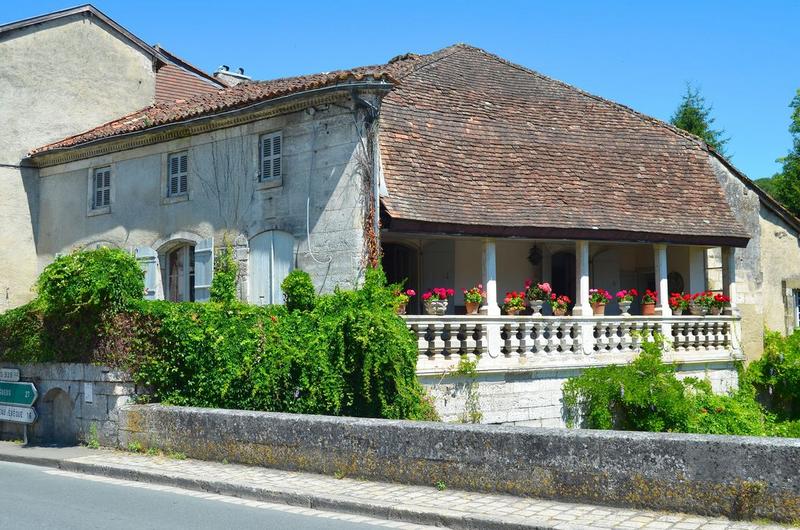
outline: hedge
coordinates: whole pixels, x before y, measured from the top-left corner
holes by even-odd
[[[413,419],[435,419],[434,409],[416,378],[416,342],[402,319],[395,314],[392,292],[381,270],[368,270],[363,287],[354,291],[338,290],[331,295],[316,296],[308,275],[296,270],[285,282],[286,306],[253,306],[221,297],[222,302],[184,303],[142,300],[142,274],[135,260],[123,251],[103,249],[76,253],[60,258],[45,269],[38,284],[39,296],[31,304],[0,314],[0,360],[19,362],[96,362],[129,369],[136,380],[152,390],[149,399],[179,405],[320,414]],[[105,266],[115,274],[110,279],[101,273]]]

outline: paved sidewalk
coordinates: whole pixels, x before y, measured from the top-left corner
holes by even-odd
[[[162,456],[150,456],[110,450],[92,450],[85,448],[26,448],[12,443],[0,442],[0,460],[47,465],[70,471],[216,493],[260,501],[281,503],[312,509],[335,511],[394,520],[415,524],[474,529],[555,528],[559,529],[600,528],[707,530],[783,529],[788,527],[755,522],[734,522],[727,519],[541,500],[504,495],[490,494],[377,482],[255,467],[191,460],[179,460]],[[409,528],[413,526],[398,523],[398,528]]]

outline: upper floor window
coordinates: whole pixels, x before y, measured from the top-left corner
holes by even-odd
[[[261,135],[259,147],[260,155],[260,161],[259,182],[263,182],[275,179],[276,180],[280,179],[282,174],[281,160],[282,144],[282,132],[278,131],[272,133]]]
[[[96,168],[93,173],[92,190],[92,209],[96,210],[110,206],[111,198],[111,167],[103,167],[101,168]]]
[[[168,177],[167,196],[172,197],[186,194],[188,191],[188,152],[169,154],[168,165]]]

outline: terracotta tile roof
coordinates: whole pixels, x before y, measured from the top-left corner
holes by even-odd
[[[412,67],[414,63],[421,62],[421,56],[409,55],[388,64],[358,67],[351,69],[265,81],[244,83],[207,93],[202,93],[183,100],[158,102],[150,106],[87,131],[35,149],[29,155],[35,155],[51,150],[73,147],[93,141],[178,122],[193,118],[213,115],[282,96],[350,81],[356,81],[371,78],[390,81]]]
[[[659,121],[508,62],[479,49],[460,44],[409,73],[382,101],[380,123],[380,143],[384,175],[389,194],[381,199],[390,230],[424,231],[573,238],[654,240],[679,240],[683,238],[738,238],[741,245],[748,236],[731,211],[710,164],[707,148],[696,138]]]
[[[200,78],[173,64],[165,64],[160,67],[156,74],[155,100],[159,103],[169,103],[178,100],[185,99],[202,94],[216,93],[220,89],[220,85],[213,85],[208,81]]]

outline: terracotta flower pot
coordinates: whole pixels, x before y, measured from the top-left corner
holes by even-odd
[[[406,314],[407,304],[399,304],[396,309],[396,313],[399,315],[404,315]]]
[[[655,315],[655,303],[643,303],[641,307],[641,314],[644,316],[651,316]]]
[[[591,304],[591,306],[593,310],[593,314],[596,316],[600,316],[604,315],[605,311],[606,304],[604,303],[603,303],[596,302]]]
[[[565,307],[561,307],[559,308],[554,308],[553,311],[553,315],[556,316],[565,316],[567,312],[567,308]]]
[[[480,306],[480,302],[467,302],[469,301],[465,302],[466,310],[466,314],[468,315],[472,315],[477,314]]]
[[[424,307],[426,314],[439,316],[444,315],[447,309],[448,300],[433,300],[429,299],[424,302]]]
[[[507,309],[506,312],[507,315],[512,316],[517,316],[522,309]]]

